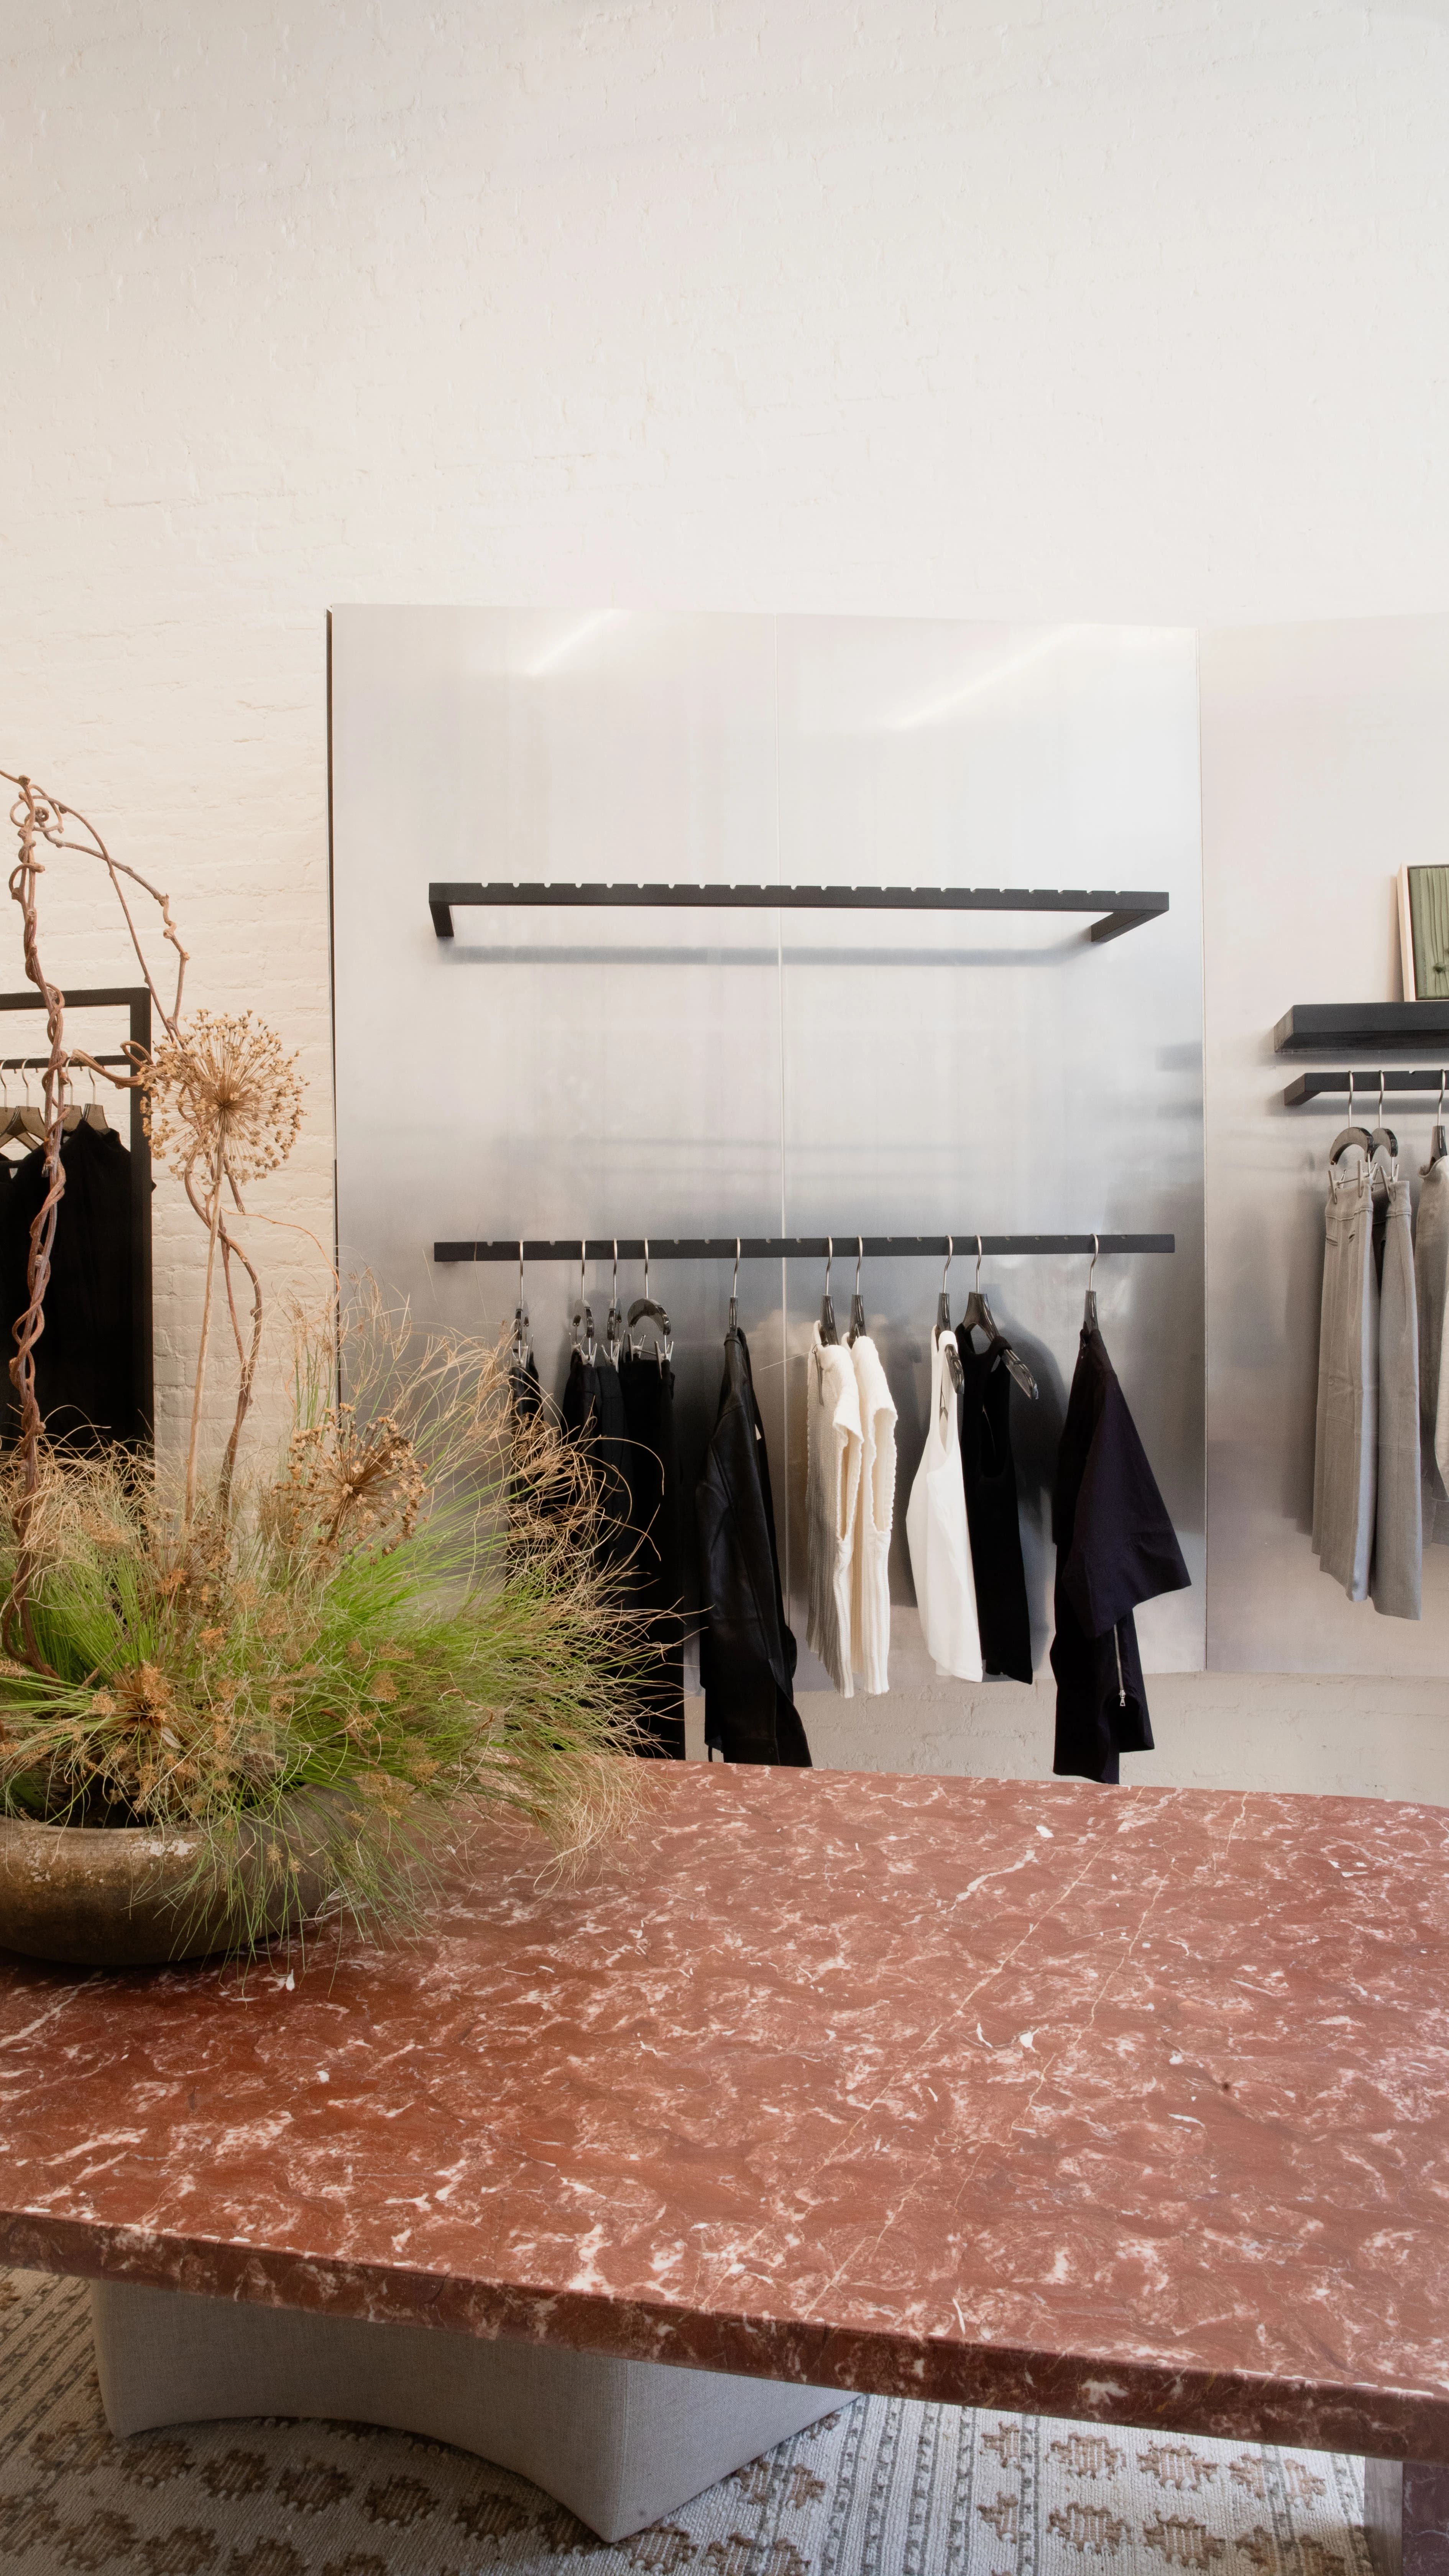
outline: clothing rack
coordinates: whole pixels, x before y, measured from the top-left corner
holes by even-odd
[[[1175,1234],[1088,1233],[1045,1235],[981,1234],[965,1230],[954,1235],[858,1236],[855,1232],[804,1237],[638,1238],[612,1237],[434,1242],[433,1262],[576,1262],[583,1259],[648,1260],[652,1262],[798,1258],[814,1260],[862,1258],[975,1256],[978,1246],[984,1255],[1167,1254],[1175,1253]]]
[[[808,885],[643,883],[639,884],[433,881],[427,896],[434,930],[440,940],[454,937],[453,908],[497,906],[611,908],[659,907],[689,909],[1097,913],[1089,939],[1099,945],[1167,913],[1171,899],[1166,891],[1062,889],[815,886]]]
[[[141,1092],[134,1090],[129,1095],[129,1166],[132,1206],[132,1278],[133,1386],[136,1392],[138,1445],[149,1446],[154,1430],[153,1281],[152,1236],[152,1170]],[[153,1009],[148,987],[110,987],[66,990],[66,1012],[94,1009],[127,1011],[130,1045],[150,1054]],[[43,1012],[46,1006],[40,994],[33,990],[0,995],[0,1010]],[[3,1070],[43,1070],[49,1058],[4,1060]],[[95,1055],[98,1063],[120,1065],[134,1060],[125,1054]]]
[[[1370,1105],[1376,1102],[1382,1079],[1385,1099],[1397,1093],[1437,1093],[1449,1087],[1446,1083],[1446,1068],[1404,1070],[1375,1066],[1371,1071],[1315,1070],[1298,1075],[1282,1094],[1285,1108],[1299,1107],[1317,1096],[1347,1096],[1350,1090]]]

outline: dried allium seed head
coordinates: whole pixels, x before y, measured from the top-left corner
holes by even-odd
[[[185,1175],[199,1164],[214,1169],[218,1156],[233,1180],[241,1182],[279,1166],[289,1155],[301,1122],[303,1085],[295,1070],[297,1058],[284,1056],[277,1034],[247,1013],[237,1016],[198,1011],[174,1038],[164,1038],[150,1062],[143,1097],[146,1129],[154,1154]]]

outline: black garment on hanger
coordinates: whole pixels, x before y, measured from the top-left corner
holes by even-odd
[[[1016,1478],[1009,1419],[1010,1378],[1003,1359],[1008,1345],[999,1334],[978,1352],[972,1332],[962,1325],[956,1335],[964,1379],[960,1420],[960,1440],[983,1670],[1030,1684],[1033,1677],[1030,1622],[1021,1545]]]
[[[538,1415],[542,1402],[539,1372],[535,1353],[530,1350],[525,1361],[515,1355],[510,1360],[508,1370],[510,1393],[515,1414],[521,1420],[530,1420]]]
[[[603,1354],[590,1363],[576,1347],[572,1353],[561,1409],[562,1426],[587,1459],[598,1480],[602,1509],[598,1547],[601,1563],[612,1568],[623,1568],[631,1549],[627,1468],[628,1434],[618,1370]]]
[[[797,1643],[785,1620],[767,1455],[744,1333],[728,1333],[719,1409],[696,1496],[704,1628],[701,1640],[701,1675],[706,1697],[706,1745],[728,1761],[810,1768],[811,1756],[792,1692]]]
[[[50,1441],[90,1452],[112,1443],[134,1444],[147,1435],[140,1417],[133,1342],[133,1204],[130,1154],[112,1129],[98,1132],[83,1119],[61,1142],[65,1189],[59,1204],[44,1306],[44,1329],[34,1347],[36,1397]],[[15,1351],[13,1328],[28,1306],[29,1230],[47,1195],[42,1147],[27,1154],[0,1199],[0,1290],[3,1301],[3,1409],[0,1430],[7,1445],[18,1440],[18,1399],[7,1369]]]
[[[1054,1772],[1108,1782],[1119,1780],[1119,1754],[1154,1748],[1133,1614],[1135,1606],[1164,1592],[1189,1587],[1191,1578],[1099,1330],[1083,1328],[1060,1447],[1052,1515],[1057,1557],[1055,1596],[1056,1633],[1050,1653],[1057,1691]]]
[[[628,1518],[633,1550],[628,1572],[634,1604],[648,1615],[648,1637],[654,1650],[640,1715],[650,1741],[645,1749],[659,1758],[685,1759],[683,1691],[683,1618],[684,1554],[681,1481],[674,1414],[675,1379],[672,1365],[652,1349],[637,1356],[625,1351],[618,1372],[628,1437],[623,1466],[628,1486]]]

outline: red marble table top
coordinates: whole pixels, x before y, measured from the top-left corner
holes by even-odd
[[[0,2255],[20,2264],[835,2385],[1428,2460],[1449,2460],[1449,1813],[1385,1802],[659,1765],[643,1830],[580,1890],[541,1886],[537,1851],[484,1832],[471,1847],[469,1882],[414,1946],[297,1967],[85,1975],[0,1959]]]

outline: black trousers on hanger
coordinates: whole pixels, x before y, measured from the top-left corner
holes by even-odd
[[[622,1356],[618,1372],[628,1437],[624,1469],[629,1491],[628,1520],[634,1551],[627,1574],[633,1601],[647,1615],[651,1662],[641,1714],[649,1739],[646,1750],[658,1758],[685,1759],[683,1692],[683,1620],[684,1550],[681,1483],[674,1415],[675,1380],[672,1365],[654,1352]]]
[[[600,1488],[601,1516],[598,1550],[603,1565],[619,1569],[630,1554],[628,1455],[628,1433],[618,1372],[603,1354],[589,1363],[576,1348],[572,1354],[561,1407],[561,1422],[594,1471]]]
[[[792,1699],[797,1645],[785,1618],[767,1453],[744,1332],[732,1331],[725,1340],[725,1365],[718,1415],[696,1494],[704,1628],[701,1640],[701,1675],[705,1691],[707,1745],[728,1761],[811,1767],[806,1731]]]

